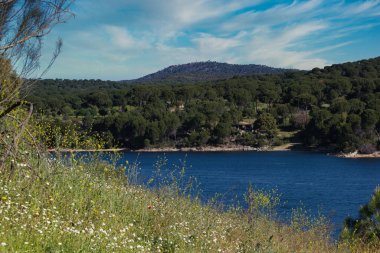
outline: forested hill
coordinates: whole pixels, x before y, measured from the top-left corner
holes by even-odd
[[[140,84],[129,85],[118,82],[91,80],[72,81],[68,80],[42,80],[34,86],[33,93],[26,98],[35,105],[36,110],[44,114],[44,119],[49,119],[62,130],[75,124],[87,129],[91,127],[93,132],[105,136],[110,146],[119,146],[133,148],[169,146],[179,147],[227,144],[240,144],[258,147],[276,145],[286,142],[302,142],[306,147],[318,148],[322,147],[337,151],[351,152],[357,150],[364,153],[373,152],[380,147],[380,57],[351,63],[338,64],[321,69],[317,68],[310,71],[301,71],[270,75],[236,76],[229,79],[179,85],[169,84]]]
[[[245,76],[261,74],[278,74],[290,71],[297,71],[295,70],[286,69],[267,67],[269,66],[251,64],[243,65],[223,63],[207,61],[208,62],[198,62],[171,66],[152,74],[133,80],[128,81],[126,82],[133,83],[190,83],[202,81],[207,81],[231,78],[235,76]]]

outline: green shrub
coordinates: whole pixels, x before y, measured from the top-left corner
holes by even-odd
[[[359,217],[356,219],[349,217],[345,220],[344,227],[341,236],[342,239],[349,240],[359,240],[365,242],[369,242],[373,241],[380,242],[380,187],[377,187],[374,192],[370,200],[367,204],[360,208]]]

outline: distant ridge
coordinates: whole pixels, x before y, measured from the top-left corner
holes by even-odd
[[[207,81],[231,78],[235,76],[245,76],[263,74],[278,74],[291,71],[297,71],[295,70],[269,67],[264,65],[249,64],[245,65],[222,63],[211,61],[205,62],[197,62],[179,65],[174,65],[166,68],[155,73],[153,73],[137,79],[127,81],[125,82],[132,83],[189,83],[203,81]]]

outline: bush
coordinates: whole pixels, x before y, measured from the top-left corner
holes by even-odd
[[[376,152],[376,147],[371,144],[367,143],[363,144],[359,147],[359,153],[364,154],[371,154],[375,152]]]
[[[284,141],[282,139],[278,138],[274,138],[273,145],[274,146],[280,146],[284,144]]]
[[[377,187],[369,203],[360,208],[359,214],[359,218],[355,219],[348,217],[345,221],[343,230],[341,236],[342,239],[351,240],[359,240],[365,243],[374,242],[379,242],[380,238],[380,187]]]
[[[255,135],[251,132],[246,132],[242,134],[237,141],[240,144],[248,146],[257,146],[257,139]]]

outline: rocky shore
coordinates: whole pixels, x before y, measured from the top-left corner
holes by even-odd
[[[356,151],[356,152],[349,153],[345,153],[333,154],[335,156],[343,158],[357,159],[368,158],[380,158],[380,151],[375,152],[371,154],[361,154]]]
[[[211,146],[193,147],[189,147],[177,148],[173,147],[151,148],[147,148],[135,150],[132,152],[227,152],[248,151],[261,151],[260,149],[248,146],[230,145],[227,145],[223,146]]]
[[[185,147],[181,148],[171,147],[148,148],[133,150],[128,149],[124,148],[104,149],[58,149],[60,150],[50,149],[47,151],[51,152],[126,152],[126,151],[138,153],[143,153],[168,152],[166,153],[175,152],[256,152],[286,151],[299,150],[309,150],[307,149],[302,149],[298,147],[299,143],[290,143],[279,146],[255,148],[250,146],[236,145],[205,146],[199,147]],[[360,154],[359,152],[345,153],[329,153],[328,151],[316,150],[311,150],[308,151],[315,151],[342,158],[356,159],[373,158],[380,158],[380,151],[375,152],[371,154]]]
[[[295,144],[293,143],[290,143],[279,146],[273,147],[268,146],[259,148],[251,147],[252,146],[236,145],[227,145],[213,146],[191,147],[185,147],[181,148],[171,147],[151,148],[147,148],[135,150],[132,152],[230,152],[253,151],[261,152],[268,151],[291,151]]]

